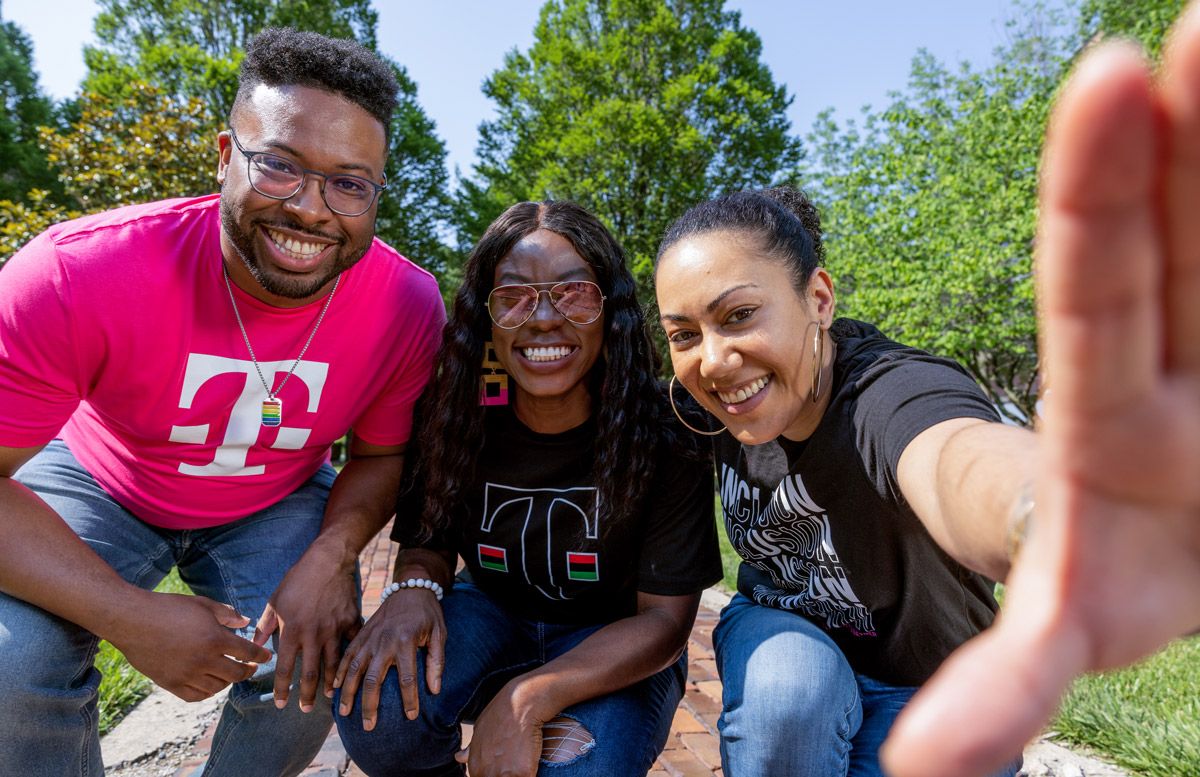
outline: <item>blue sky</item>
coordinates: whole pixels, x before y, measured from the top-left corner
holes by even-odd
[[[1007,40],[1005,22],[1017,12],[1011,0],[860,0],[851,3],[822,0],[727,0],[726,7],[741,12],[743,25],[755,30],[763,40],[763,59],[794,100],[788,113],[795,133],[806,134],[819,111],[831,106],[842,119],[856,116],[863,105],[886,106],[888,92],[905,87],[912,56],[923,46],[947,64],[966,60],[977,66],[991,63],[993,50]],[[493,105],[479,91],[482,81],[502,64],[504,53],[514,48],[527,49],[542,0],[374,0],[380,17],[379,47],[406,67],[419,88],[419,99],[448,146],[450,171],[459,166],[465,174],[473,163],[477,124],[493,115]],[[94,0],[1,0],[0,17],[18,23],[35,41],[35,64],[44,90],[58,99],[74,93],[83,74],[82,46],[91,39],[91,24],[97,8]]]

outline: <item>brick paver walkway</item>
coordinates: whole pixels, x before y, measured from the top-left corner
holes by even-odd
[[[666,748],[649,774],[653,777],[709,777],[721,775],[716,723],[720,710],[721,691],[712,650],[711,634],[719,615],[716,611],[702,605],[689,641],[689,675],[685,696],[676,714]],[[365,549],[360,559],[360,570],[364,585],[363,598],[364,615],[370,616],[378,606],[380,593],[390,576],[397,547],[389,540],[390,524]],[[303,773],[303,777],[366,777],[350,762],[334,730],[315,760]],[[189,758],[176,773],[176,777],[192,777],[207,756],[215,723],[205,733]]]

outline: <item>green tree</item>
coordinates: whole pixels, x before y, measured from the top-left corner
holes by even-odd
[[[56,178],[38,144],[38,127],[54,124],[54,105],[41,91],[33,65],[33,50],[29,37],[13,22],[0,22],[0,199],[28,203],[32,202],[29,194],[32,189],[41,190],[43,198],[47,192],[59,192]]]
[[[1051,104],[1074,59],[1089,39],[1118,35],[1134,37],[1158,57],[1165,34],[1184,0],[1083,0],[1072,20],[1038,2],[1021,3],[1017,11],[1023,22],[1010,25],[1009,43],[996,51],[996,64],[984,69],[948,69],[924,52],[915,57],[908,87],[885,109],[839,127],[827,113],[817,122],[812,138],[808,183],[825,206],[829,263],[840,290],[839,303],[843,313],[877,323],[891,336],[958,360],[971,372],[1010,421],[1032,424],[1038,392],[1036,322],[1031,271],[1036,223],[1036,185],[1045,127]]]
[[[87,213],[161,198],[199,195],[214,192],[216,160],[214,138],[207,131],[207,113],[198,99],[174,99],[149,84],[131,84],[122,98],[115,100],[84,93],[73,104],[77,119],[63,128],[41,127],[39,142],[48,162],[61,172],[56,183],[61,195],[52,199],[44,189],[29,190],[24,203],[0,199],[0,264],[27,242],[52,224]]]
[[[1156,61],[1160,57],[1165,35],[1171,24],[1178,16],[1185,4],[1185,0],[1087,0],[1082,5],[1078,23],[1078,31],[1082,39],[1089,40],[1097,36],[1125,36],[1137,40]]]
[[[0,200],[0,270],[7,260],[26,243],[53,224],[79,216],[80,212],[62,207],[49,199],[47,191],[34,189],[27,193],[25,202],[16,202],[9,200]]]
[[[98,45],[85,47],[84,57],[87,68],[84,90],[111,97],[121,96],[130,83],[151,83],[171,95],[200,98],[209,108],[216,122],[223,122],[229,113],[236,90],[236,78],[246,41],[259,30],[272,26],[286,26],[357,40],[373,50],[376,46],[377,15],[367,0],[230,0],[218,4],[207,0],[99,0],[100,10],[93,24]]]
[[[956,359],[968,369],[1009,419],[1022,424],[1032,423],[1038,391],[1036,325],[1031,269],[1036,219],[1036,189],[1044,126],[1071,47],[1071,41],[1045,33],[1061,26],[1038,13],[1014,33],[1010,45],[997,52],[997,64],[978,72],[966,66],[952,72],[923,51],[914,60],[908,88],[880,113],[866,112],[861,128],[852,122],[840,129],[826,113],[818,122],[813,136],[812,187],[825,205],[829,266],[838,285],[841,312],[879,325],[891,337]]]
[[[754,32],[741,26],[739,13],[724,10],[723,0],[549,0],[542,9],[531,48],[526,52],[512,51],[484,84],[484,93],[496,102],[498,118],[481,124],[474,179],[463,181],[454,216],[460,246],[470,246],[503,207],[520,200],[550,198],[575,200],[588,207],[610,226],[633,260],[645,294],[650,295],[650,261],[664,228],[690,205],[717,192],[771,183],[793,172],[802,152],[784,112],[790,100],[760,60],[761,42]]]
[[[91,213],[109,208],[172,197],[197,196],[215,191],[216,150],[215,137],[210,133],[206,109],[198,98],[181,99],[164,93],[158,88],[144,83],[128,84],[124,96],[116,101],[86,92],[77,100],[78,120],[63,130],[43,130],[42,143],[52,164],[61,171],[60,180],[65,193],[82,212]]]

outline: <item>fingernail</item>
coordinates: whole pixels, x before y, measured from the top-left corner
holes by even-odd
[[[348,704],[342,704],[339,708],[339,714],[343,716],[347,716],[350,712],[350,708]]]
[[[374,719],[364,719],[364,731],[370,731],[374,729],[375,723]]]
[[[406,717],[410,720],[415,720],[418,714],[417,710],[406,710],[405,713]]]
[[[303,713],[308,713],[312,711],[315,705],[309,704],[300,704],[300,708]]]
[[[274,704],[277,709],[281,710],[285,708],[287,704],[287,699],[282,699],[277,698],[274,700]]]

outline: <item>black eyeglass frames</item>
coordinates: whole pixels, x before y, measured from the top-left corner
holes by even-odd
[[[267,152],[246,150],[240,143],[234,130],[230,128],[230,135],[236,148],[246,158],[248,179],[252,188],[261,195],[278,200],[286,200],[296,195],[302,189],[307,175],[315,176],[321,179],[321,193],[326,204],[332,212],[345,216],[358,216],[369,210],[379,193],[387,187],[386,183],[378,184],[363,177],[344,174],[330,174],[302,167],[287,158]]]

